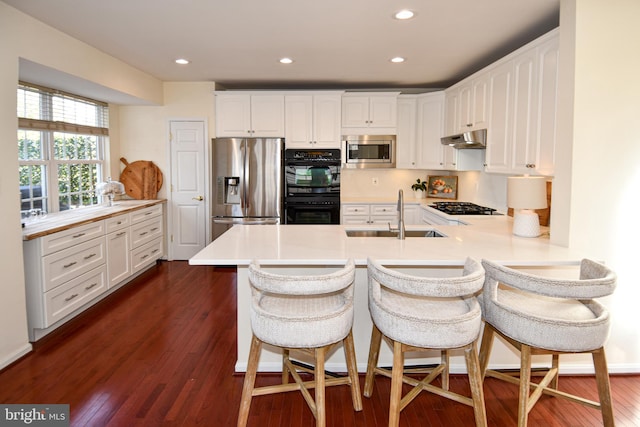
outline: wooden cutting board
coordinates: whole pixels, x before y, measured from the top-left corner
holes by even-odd
[[[163,183],[163,176],[161,171],[153,162],[141,160],[130,163],[123,157],[119,160],[124,163],[125,167],[120,176],[120,182],[124,185],[126,194],[134,199],[143,200],[151,200],[157,198],[157,194]]]

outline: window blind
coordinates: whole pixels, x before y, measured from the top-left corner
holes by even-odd
[[[17,113],[20,129],[56,131],[70,133],[108,136],[108,104],[60,91],[20,81],[18,88],[18,109]]]

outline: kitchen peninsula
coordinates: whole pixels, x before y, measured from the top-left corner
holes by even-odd
[[[411,226],[406,229],[436,229],[446,237],[407,237],[404,241],[393,237],[347,237],[346,230],[374,228],[370,226],[320,225],[287,225],[235,226],[190,259],[190,265],[237,265],[238,333],[236,371],[245,371],[251,336],[249,317],[250,291],[247,274],[250,261],[257,258],[265,269],[292,274],[311,274],[338,268],[349,258],[354,258],[357,267],[354,293],[355,309],[353,329],[358,370],[365,371],[372,323],[368,311],[366,257],[376,258],[385,264],[405,269],[412,274],[445,275],[458,275],[467,256],[489,259],[512,267],[543,274],[558,276],[575,275],[580,259],[585,255],[573,253],[569,249],[551,244],[547,238],[520,238],[512,235],[512,217],[496,216],[465,218],[466,226]],[[260,360],[259,371],[279,371],[281,366],[280,354],[265,347]],[[505,347],[496,346],[492,355],[492,363],[516,368],[519,363],[517,357]],[[344,372],[345,366],[341,350],[331,354],[326,369]],[[452,372],[464,372],[464,360],[454,352]],[[380,365],[391,365],[391,352],[383,345],[380,357]],[[587,359],[584,369],[589,369],[590,363]]]

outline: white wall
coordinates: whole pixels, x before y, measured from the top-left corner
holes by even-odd
[[[211,82],[165,82],[163,86],[164,90],[164,104],[160,106],[120,106],[118,115],[120,150],[118,156],[112,155],[112,172],[114,177],[118,177],[125,165],[119,161],[119,157],[125,157],[130,162],[141,160],[152,160],[168,178],[170,166],[168,157],[168,120],[193,119],[203,119],[208,129],[209,136],[214,135],[214,94],[215,84]],[[169,184],[166,180],[159,193],[159,198],[166,198],[168,194]]]
[[[640,3],[636,0],[615,0],[604,2],[597,0],[562,0],[561,5],[561,69],[575,59],[573,66],[563,70],[560,83],[563,91],[559,120],[559,140],[574,142],[563,148],[571,154],[562,157],[564,167],[554,181],[554,193],[559,188],[571,188],[570,197],[553,204],[559,219],[552,223],[552,229],[559,232],[553,238],[582,252],[587,256],[604,261],[618,273],[618,285],[615,294],[606,301],[612,313],[613,325],[610,339],[607,345],[608,362],[622,370],[633,365],[634,372],[640,370],[640,331],[637,326],[637,302],[640,298],[639,281],[636,268],[640,227],[637,214],[640,208],[638,193],[640,186],[640,140],[637,129],[640,110],[640,29],[636,21],[640,14]]]
[[[2,144],[2,155],[0,159],[0,232],[2,243],[0,250],[0,269],[2,276],[0,283],[0,369],[32,349],[28,341],[22,251],[22,238],[20,222],[20,203],[16,183],[18,167],[16,138],[17,132],[17,98],[16,93],[19,76],[19,63],[22,58],[81,79],[106,87],[147,103],[161,103],[163,97],[162,82],[50,27],[43,24],[0,2],[0,92],[0,140]]]

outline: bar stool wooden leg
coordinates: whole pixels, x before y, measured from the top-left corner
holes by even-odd
[[[325,356],[327,347],[322,347],[315,350],[315,368],[314,372],[315,380],[315,391],[316,427],[326,427],[325,394]]]
[[[241,401],[237,425],[239,427],[245,427],[247,423],[249,411],[251,403],[255,381],[261,346],[261,341],[253,335],[249,353],[247,369],[245,375],[243,386]]]
[[[592,356],[594,364],[597,385],[604,426],[607,427],[613,427],[615,424],[614,420],[612,400],[610,390],[610,383],[605,353],[604,348],[600,348],[592,352]]]
[[[529,408],[529,392],[530,386],[531,364],[531,347],[522,344],[520,351],[521,351],[521,360],[520,375],[519,394],[518,417],[518,427],[526,427],[527,423]]]
[[[396,427],[399,425],[401,397],[403,381],[404,359],[403,346],[401,342],[393,341],[393,359],[391,385],[390,395],[389,422],[389,427]]]
[[[487,425],[486,412],[484,401],[484,396],[482,378],[480,370],[480,365],[477,353],[477,342],[474,342],[465,348],[464,351],[473,405],[475,419],[477,427],[484,427]]]
[[[374,383],[375,371],[378,361],[382,335],[379,329],[373,324],[370,346],[364,389],[364,396],[371,397]]]
[[[449,350],[441,350],[441,364],[444,365],[444,369],[441,374],[442,388],[444,390],[449,390],[449,370],[450,372],[449,363]]]
[[[559,381],[559,354],[553,354],[552,357],[552,362],[551,367],[552,369],[556,369],[556,373],[554,377],[550,383],[550,388],[556,389],[557,390],[558,389]]]
[[[490,355],[491,354],[493,338],[494,329],[489,323],[485,323],[484,329],[483,330],[479,356],[480,372],[482,380],[484,381]]]
[[[282,383],[286,385],[289,381],[289,371],[288,364],[290,360],[290,350],[288,349],[283,349],[283,357],[282,378]]]
[[[347,337],[343,340],[343,344],[345,353],[345,359],[347,364],[347,368],[350,381],[350,385],[353,405],[355,411],[362,411],[362,399],[361,399],[359,382],[353,336],[352,331],[350,331]]]

